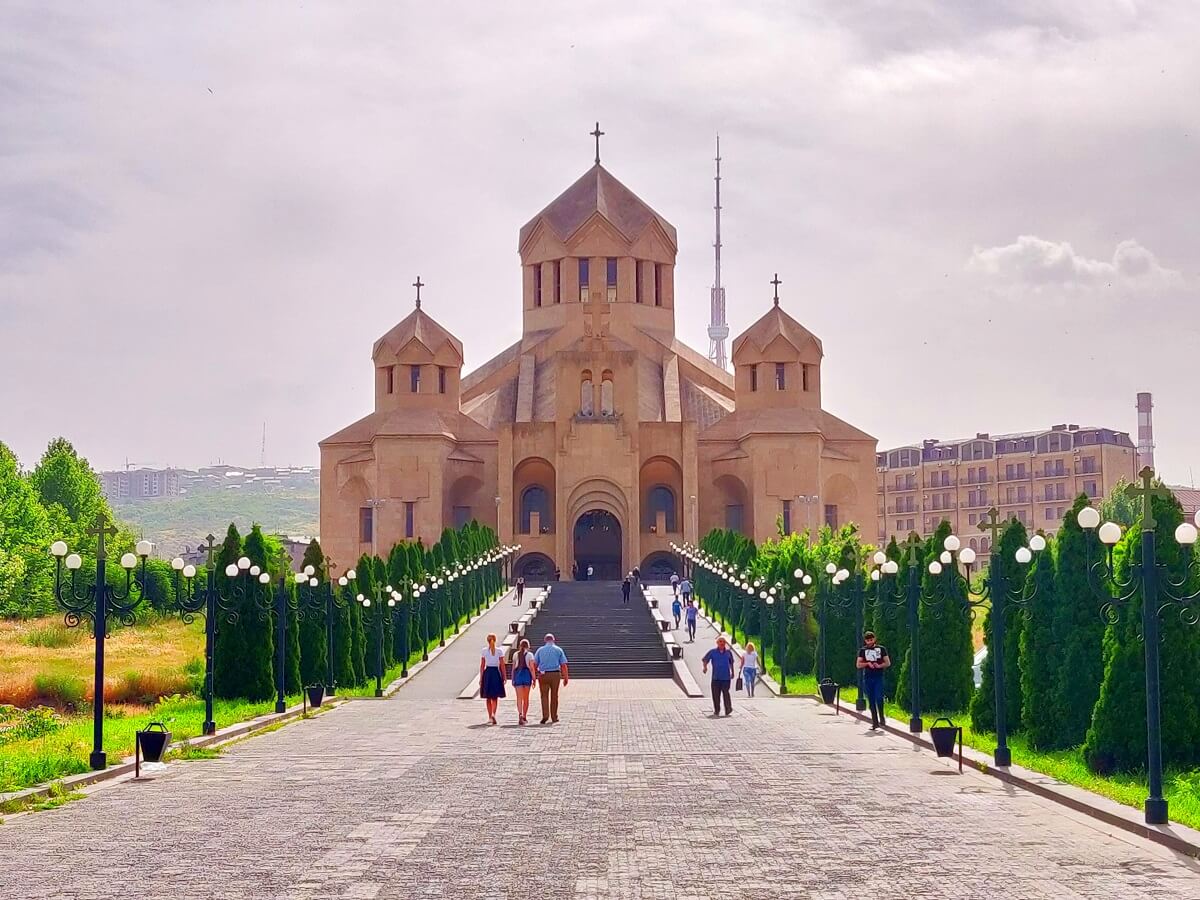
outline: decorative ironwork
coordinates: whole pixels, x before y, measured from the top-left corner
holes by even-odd
[[[107,757],[103,747],[105,644],[112,617],[125,626],[134,624],[136,610],[144,597],[146,581],[146,560],[153,546],[148,540],[137,541],[136,553],[124,553],[119,562],[125,573],[124,587],[111,585],[108,580],[107,565],[108,554],[107,539],[118,533],[105,512],[101,512],[85,534],[96,538],[94,583],[80,585],[79,572],[83,562],[79,553],[71,553],[65,541],[56,541],[50,549],[55,559],[55,576],[54,595],[57,603],[65,610],[64,621],[68,627],[77,627],[86,621],[91,622],[95,648],[93,715],[93,747],[89,761],[93,770],[101,770],[107,767]],[[69,583],[64,583],[63,572],[64,566],[69,573]]]

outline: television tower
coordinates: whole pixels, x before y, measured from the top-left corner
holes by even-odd
[[[711,311],[708,332],[710,340],[708,359],[724,371],[727,366],[725,342],[729,335],[729,327],[726,322],[725,294],[721,282],[721,237],[720,166],[719,133],[716,138],[716,149],[715,204],[715,276],[714,285],[711,289]]]

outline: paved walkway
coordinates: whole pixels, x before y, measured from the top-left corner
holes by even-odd
[[[527,611],[529,600],[540,593],[540,588],[526,585],[523,606],[514,606],[514,597],[511,593],[470,624],[465,632],[445,648],[436,660],[416,674],[401,690],[407,699],[454,699],[478,669],[481,649],[485,646],[487,633],[495,633],[501,641],[508,632],[510,623],[522,612]]]
[[[408,898],[790,898],[1200,898],[1200,865],[975,773],[959,774],[890,735],[864,736],[861,727],[807,701],[770,699],[738,706],[731,718],[709,719],[706,702],[665,693],[666,686],[579,680],[564,690],[561,725],[484,727],[477,703],[418,698],[406,688],[390,701],[351,703],[311,720],[235,745],[218,759],[174,764],[152,781],[111,786],[84,800],[0,826],[0,897],[27,898]]]

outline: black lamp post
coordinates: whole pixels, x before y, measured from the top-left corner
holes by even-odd
[[[95,644],[93,720],[93,748],[89,760],[92,770],[106,769],[106,754],[103,748],[103,727],[105,643],[111,612],[122,624],[133,625],[135,611],[144,594],[146,560],[152,549],[151,542],[144,540],[137,541],[136,553],[123,553],[120,563],[125,572],[124,588],[108,584],[106,568],[107,557],[106,538],[116,536],[117,530],[102,511],[97,517],[95,525],[86,533],[97,537],[95,580],[93,585],[79,585],[77,576],[82,563],[81,555],[71,552],[64,541],[55,541],[50,550],[56,560],[55,599],[66,612],[64,619],[67,627],[77,627],[85,618],[92,621]],[[63,584],[62,572],[64,565],[70,573],[70,584]],[[139,587],[136,596],[132,589],[135,584]],[[140,572],[134,576],[135,566]]]
[[[1111,522],[1101,525],[1099,513],[1091,506],[1080,511],[1078,524],[1088,532],[1099,527],[1098,536],[1106,548],[1106,558],[1093,562],[1090,557],[1092,541],[1088,541],[1088,580],[1093,592],[1103,603],[1102,611],[1108,621],[1116,621],[1121,607],[1140,597],[1145,676],[1147,739],[1148,796],[1143,810],[1147,824],[1165,824],[1168,820],[1168,802],[1162,794],[1162,760],[1159,615],[1167,608],[1177,609],[1181,623],[1197,624],[1196,600],[1200,599],[1200,589],[1188,591],[1189,576],[1200,570],[1192,551],[1197,538],[1197,526],[1187,522],[1180,524],[1173,535],[1184,551],[1183,572],[1177,577],[1157,558],[1156,523],[1152,509],[1152,499],[1170,497],[1169,489],[1154,483],[1154,471],[1146,466],[1139,474],[1140,485],[1128,485],[1127,496],[1142,503],[1140,559],[1131,561],[1129,578],[1119,581],[1114,570],[1113,549],[1121,537],[1121,526]]]
[[[347,602],[341,590],[336,590],[333,581],[317,579],[314,566],[308,565],[302,572],[295,575],[299,593],[299,618],[308,615],[321,615],[326,631],[327,659],[326,690],[331,697],[336,692],[336,640],[335,627],[339,612],[347,607]],[[346,574],[337,579],[337,588],[344,589],[357,574],[350,569]],[[332,566],[332,561],[326,560],[327,565]]]
[[[384,633],[385,617],[396,604],[395,594],[388,585],[383,594],[374,598],[367,597],[360,593],[356,598],[363,607],[365,616],[370,616],[373,620],[372,624],[376,633],[376,681],[375,696],[380,699],[384,694],[382,680],[384,669]]]
[[[995,765],[1011,766],[1011,751],[1008,745],[1006,686],[1004,665],[1007,616],[1011,605],[1024,605],[1034,598],[1037,586],[1025,578],[1010,586],[1002,563],[998,566],[1000,535],[1006,525],[995,506],[989,510],[988,519],[980,522],[980,531],[989,532],[994,554],[985,579],[982,592],[977,599],[971,599],[970,574],[976,555],[971,548],[962,548],[960,539],[954,534],[947,536],[940,557],[928,563],[928,571],[935,577],[955,579],[964,599],[964,610],[973,616],[976,610],[983,607],[989,608],[992,633],[988,654],[992,658],[997,745],[994,752]],[[1046,549],[1046,540],[1040,535],[1033,535],[1028,547],[1020,547],[1015,554],[1015,562],[1023,566],[1031,562],[1034,553]],[[924,602],[935,606],[942,598],[926,597]],[[965,568],[961,574],[954,564],[955,555]]]
[[[422,646],[422,661],[428,661],[428,647],[430,638],[429,631],[429,605],[432,601],[431,587],[433,583],[430,576],[426,575],[423,580],[416,588],[420,598],[418,602],[418,611],[420,615],[420,630]]]
[[[856,640],[860,640],[865,627],[865,615],[861,587],[848,569],[840,568],[832,561],[825,566],[826,588],[821,592],[819,638],[818,681],[824,680],[828,673],[826,631],[831,609],[834,616],[842,619],[853,609],[855,617]],[[856,670],[856,683],[858,690],[856,709],[865,711],[866,707],[862,670]],[[849,581],[851,586],[846,591],[840,588]]]
[[[223,596],[217,586],[216,577],[215,554],[221,547],[210,533],[201,547],[207,554],[207,561],[204,586],[199,586],[194,580],[196,568],[177,557],[173,560],[175,604],[184,623],[191,624],[197,612],[205,618],[205,677],[204,686],[205,716],[201,731],[205,735],[215,734],[214,701],[215,641],[220,617],[229,625],[237,623],[238,613],[230,598]]]

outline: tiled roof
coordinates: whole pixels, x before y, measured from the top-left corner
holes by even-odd
[[[421,309],[416,308],[375,343],[372,352],[372,359],[376,356],[382,347],[386,345],[394,352],[398,352],[414,338],[434,354],[445,344],[450,344],[461,360],[463,353],[463,346],[459,340]]]
[[[494,441],[497,437],[494,433],[470,417],[458,411],[402,408],[372,413],[325,439],[321,444],[370,443],[374,437],[403,436],[443,436],[455,441]]]
[[[566,240],[594,214],[598,212],[631,242],[653,221],[657,221],[673,244],[678,243],[675,228],[600,165],[596,164],[587,172],[526,224],[519,233],[519,245],[523,245],[540,220],[544,220],[560,240]]]
[[[778,336],[782,335],[794,346],[798,348],[810,341],[815,342],[819,353],[824,354],[820,340],[789,315],[779,305],[774,305],[744,332],[735,338],[732,347],[732,356],[736,357],[747,340],[753,343],[760,351],[764,349]]]
[[[819,409],[793,408],[769,408],[753,410],[736,410],[699,434],[699,440],[738,440],[753,434],[822,434],[827,440],[844,441],[874,441],[873,437],[825,411]]]

